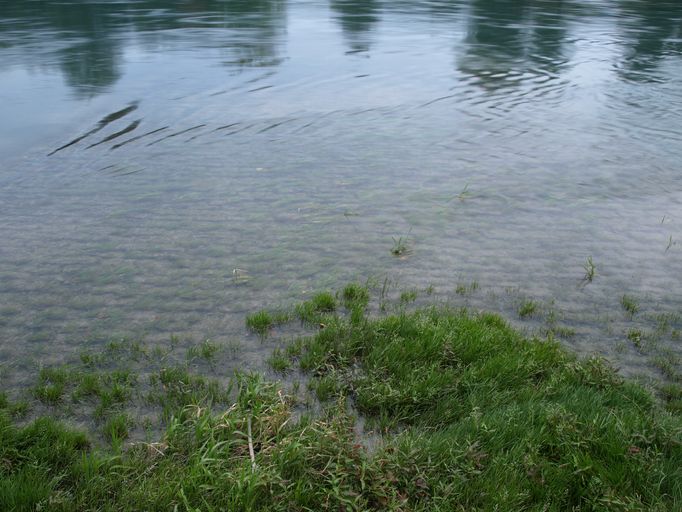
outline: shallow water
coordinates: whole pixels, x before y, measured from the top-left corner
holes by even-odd
[[[403,288],[434,286],[437,299],[501,311],[521,326],[540,330],[550,308],[577,333],[564,342],[582,353],[597,352],[611,357],[626,373],[657,372],[646,354],[629,344],[624,333],[633,326],[655,330],[657,313],[668,313],[679,330],[682,297],[682,5],[677,1],[462,0],[458,1],[162,1],[74,2],[1,0],[0,11],[0,357],[4,387],[22,387],[37,364],[61,363],[114,337],[239,340],[241,350],[222,363],[229,368],[261,368],[269,348],[244,330],[244,315],[261,307],[286,305],[309,296],[312,291],[372,277],[380,286],[386,277]],[[518,303],[527,296],[542,302],[543,314],[527,321],[517,318]],[[641,309],[632,321],[623,314],[619,302],[624,292],[637,298]],[[659,338],[668,358],[681,351],[675,336],[666,331]],[[400,259],[392,255],[393,238],[407,237],[411,253]],[[593,282],[580,284],[588,256],[597,265]],[[479,289],[463,295],[455,293],[456,285],[476,281]]]

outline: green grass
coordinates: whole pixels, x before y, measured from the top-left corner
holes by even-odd
[[[406,305],[410,303],[415,302],[418,296],[418,292],[415,290],[407,290],[400,293],[400,304],[402,305]]]
[[[33,394],[35,398],[47,404],[56,404],[61,402],[65,393],[66,387],[72,376],[67,368],[41,368],[39,375],[39,382],[37,386],[33,388]]]
[[[391,250],[391,254],[397,257],[407,256],[411,251],[411,247],[409,237],[409,231],[407,235],[398,237],[392,237],[393,243]]]
[[[520,318],[525,318],[533,316],[537,311],[539,306],[538,306],[537,302],[531,299],[527,299],[529,300],[524,300],[521,304],[518,309],[518,314]]]
[[[269,312],[264,310],[251,314],[246,317],[246,326],[260,335],[265,336],[270,329],[274,324],[272,317]]]
[[[583,266],[585,273],[583,279],[583,284],[591,283],[596,275],[596,267],[591,256],[589,256]]]
[[[337,308],[336,298],[329,292],[321,292],[316,294],[309,300],[297,305],[295,309],[296,314],[303,324],[312,325],[323,322],[328,314],[335,312]]]
[[[620,303],[626,314],[630,319],[639,311],[639,306],[636,300],[632,297],[626,294],[625,294],[620,298]]]
[[[154,443],[126,443],[134,419],[114,406],[98,425],[111,447],[94,448],[86,436],[45,417],[26,425],[17,424],[8,412],[11,402],[0,393],[0,510],[92,510],[379,511],[655,511],[680,511],[682,503],[682,422],[679,384],[659,388],[660,400],[634,382],[623,379],[600,358],[577,359],[555,342],[527,339],[496,315],[433,307],[381,317],[357,317],[364,308],[351,307],[356,316],[338,314],[327,298],[308,301],[306,310],[325,319],[325,328],[292,342],[291,349],[277,350],[273,356],[288,367],[297,365],[310,374],[309,389],[324,403],[320,415],[302,414],[293,400],[277,385],[255,375],[238,375],[232,386],[191,373],[186,366],[167,366],[151,374],[149,400],[164,407],[165,431]],[[44,371],[38,381],[80,388],[84,400],[120,390],[120,399],[136,385],[133,372],[102,372],[92,381],[72,372]],[[353,410],[363,415],[366,424],[380,432],[381,440],[369,450],[358,436]]]
[[[107,420],[103,428],[103,431],[105,438],[115,445],[119,444],[127,438],[129,434],[129,428],[133,423],[130,417],[124,413],[120,413],[113,416]]]
[[[477,281],[472,281],[470,284],[458,283],[454,291],[459,295],[465,295],[473,293],[480,287]]]
[[[213,361],[218,353],[222,347],[218,344],[207,339],[198,345],[190,347],[187,352],[187,358],[190,360],[196,358],[201,358],[207,361]]]
[[[356,307],[366,308],[369,302],[369,291],[366,287],[356,283],[352,283],[345,286],[342,292],[342,296],[344,307],[349,310],[351,310]]]
[[[287,354],[282,352],[279,348],[276,348],[268,360],[269,365],[277,372],[283,373],[290,369],[292,365],[290,358]]]

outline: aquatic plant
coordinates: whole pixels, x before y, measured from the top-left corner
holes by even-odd
[[[265,336],[274,323],[274,322],[269,312],[263,310],[246,316],[246,326],[260,335]]]
[[[520,318],[525,318],[531,316],[535,314],[538,308],[538,303],[531,299],[527,299],[522,302],[518,310],[518,314]]]
[[[629,318],[632,318],[636,314],[639,309],[639,306],[636,300],[631,296],[625,294],[620,298],[620,303],[622,307],[625,311]]]
[[[411,228],[406,235],[398,237],[392,237],[393,245],[390,252],[395,256],[399,257],[404,256],[411,252],[409,237],[411,230]]]
[[[596,274],[596,267],[593,261],[591,256],[589,256],[586,261],[583,267],[585,271],[585,274],[582,281],[586,284],[592,282]]]

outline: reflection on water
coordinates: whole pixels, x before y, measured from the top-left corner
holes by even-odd
[[[532,296],[545,304],[544,313],[522,324],[543,330],[551,320],[570,324],[577,334],[566,342],[582,352],[598,351],[614,358],[629,372],[646,368],[647,357],[624,336],[634,325],[646,330],[660,312],[679,312],[682,305],[682,193],[679,163],[682,159],[682,5],[677,1],[482,0],[428,1],[335,0],[314,2],[275,0],[89,2],[0,0],[0,192],[0,356],[10,383],[18,385],[34,362],[59,362],[117,335],[165,340],[173,333],[192,338],[246,339],[228,366],[258,367],[267,348],[243,332],[243,313],[268,305],[288,304],[321,287],[335,287],[349,280],[388,277],[406,287],[436,286],[436,297],[475,307],[499,309],[515,319],[519,301]],[[632,321],[621,316],[619,302],[624,292],[639,298],[642,312]],[[408,233],[412,252],[404,260],[391,256],[392,239]],[[674,334],[679,318],[659,338],[671,358],[680,351]],[[587,286],[579,286],[588,256],[597,264],[596,278]],[[478,282],[476,292],[455,293],[459,283]]]

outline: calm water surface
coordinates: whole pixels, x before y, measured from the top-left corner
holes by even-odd
[[[577,334],[564,341],[580,352],[609,355],[626,373],[656,371],[624,335],[633,326],[653,330],[658,313],[668,313],[670,324],[659,340],[674,365],[682,343],[675,338],[682,306],[682,4],[677,0],[520,0],[398,1],[354,0],[20,1],[0,0],[0,357],[4,387],[24,386],[35,365],[61,363],[114,337],[240,340],[241,350],[226,357],[222,368],[260,368],[268,348],[244,330],[244,315],[257,309],[290,304],[322,288],[335,288],[353,279],[391,280],[400,289],[434,286],[437,299],[497,310],[530,330],[545,327],[550,311]],[[542,313],[522,322],[515,312],[526,297],[540,301]],[[641,311],[629,321],[618,304],[624,292],[638,299]],[[391,256],[393,237],[407,236],[411,251],[405,259]],[[594,282],[580,286],[588,256],[597,265]],[[475,281],[479,289],[457,295],[455,287]]]

